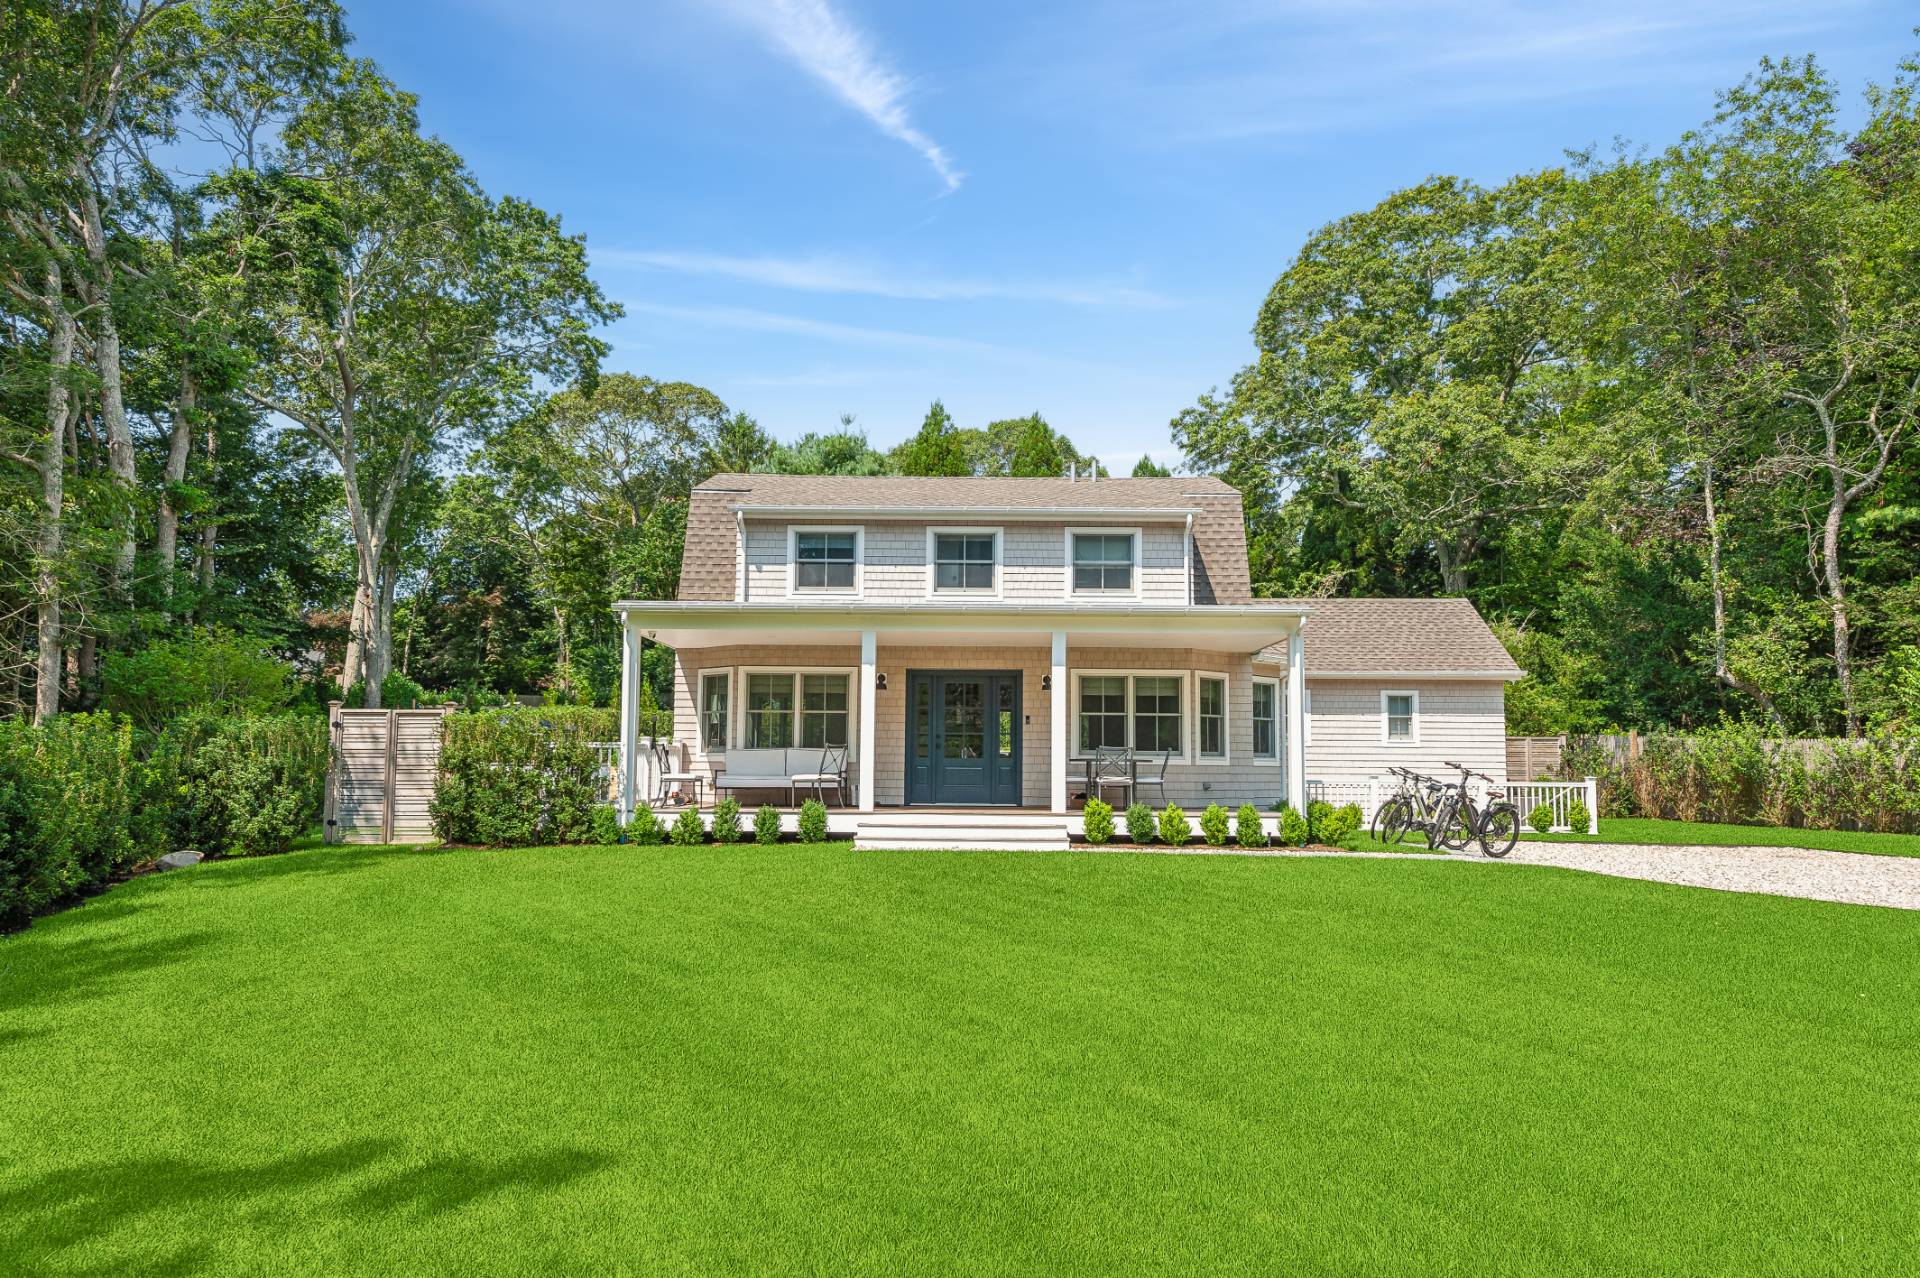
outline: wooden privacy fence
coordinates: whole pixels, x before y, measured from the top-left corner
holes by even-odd
[[[454,707],[406,710],[354,710],[332,701],[329,711],[331,749],[325,799],[325,840],[331,843],[416,843],[433,841],[431,805],[437,780],[443,722]]]
[[[1509,736],[1506,740],[1506,773],[1511,780],[1527,780],[1559,777],[1561,770],[1565,736],[1529,737]]]

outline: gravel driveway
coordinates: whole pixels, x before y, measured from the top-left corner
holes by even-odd
[[[1776,847],[1523,842],[1505,860],[1494,860],[1473,852],[1442,856],[1420,855],[1418,859],[1489,865],[1528,864],[1554,866],[1617,876],[1723,890],[1920,910],[1920,857],[1888,856]],[[1232,848],[1187,847],[1176,852],[1186,853],[1403,858],[1409,854],[1320,852],[1274,849],[1246,852]],[[1155,847],[1146,850],[1175,853],[1175,848]]]
[[[1920,910],[1920,858],[1759,846],[1662,846],[1622,844],[1521,842],[1505,862],[1559,866],[1619,876],[1708,888]],[[1487,860],[1477,854],[1459,859]]]

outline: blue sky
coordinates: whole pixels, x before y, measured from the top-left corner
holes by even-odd
[[[462,151],[491,192],[528,197],[587,235],[597,277],[629,314],[610,331],[611,367],[705,385],[783,438],[834,427],[846,411],[883,447],[911,432],[936,396],[967,426],[1035,410],[1121,470],[1144,451],[1172,461],[1167,420],[1250,358],[1249,329],[1265,292],[1313,228],[1438,171],[1490,182],[1559,161],[1565,148],[1625,139],[1660,146],[1710,113],[1715,89],[1738,81],[1763,54],[1814,52],[1852,88],[1890,76],[1918,17],[1911,4],[1744,0],[1412,4],[1403,0],[1061,4],[882,4],[867,0],[361,0],[350,7],[357,50],[421,97],[425,124]]]

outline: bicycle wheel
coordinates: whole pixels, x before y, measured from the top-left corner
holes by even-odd
[[[1463,851],[1474,837],[1470,814],[1462,804],[1448,802],[1437,815],[1429,838],[1432,845],[1451,851]]]
[[[1517,843],[1520,821],[1518,809],[1513,804],[1501,803],[1492,806],[1483,814],[1479,827],[1478,838],[1483,854],[1489,857],[1500,858],[1507,856]]]
[[[1390,845],[1397,844],[1404,838],[1412,819],[1411,807],[1404,799],[1395,798],[1382,805],[1375,815],[1372,825],[1372,835],[1376,840]]]

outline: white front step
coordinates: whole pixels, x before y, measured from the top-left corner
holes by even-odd
[[[895,822],[883,819],[862,821],[853,842],[856,849],[1060,851],[1070,847],[1069,828],[1064,819],[1052,818],[957,815],[952,817]]]

